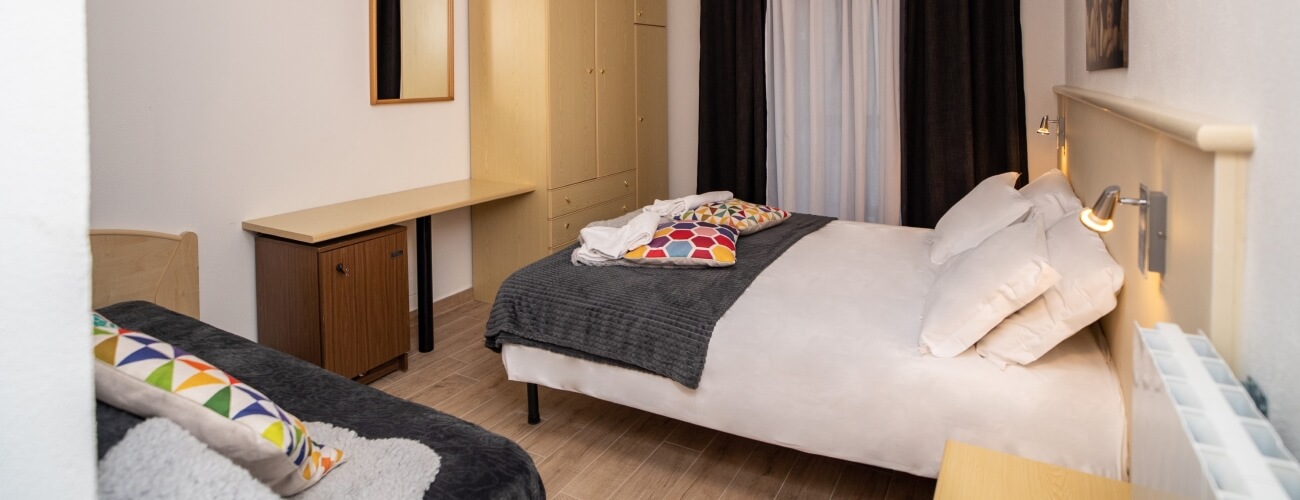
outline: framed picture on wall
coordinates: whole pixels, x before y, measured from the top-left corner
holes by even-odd
[[[1128,51],[1128,29],[1127,8],[1128,0],[1086,0],[1087,25],[1086,30],[1086,69],[1090,71],[1127,67]]]

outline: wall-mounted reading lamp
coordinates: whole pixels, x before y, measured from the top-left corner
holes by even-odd
[[[1049,115],[1043,115],[1038,128],[1037,133],[1041,135],[1050,135],[1051,131],[1049,127],[1052,123],[1058,124],[1058,133],[1059,131],[1059,119],[1050,119]]]
[[[1167,198],[1164,193],[1149,191],[1146,185],[1140,185],[1140,198],[1120,198],[1120,186],[1112,185],[1105,188],[1092,208],[1084,209],[1080,215],[1081,222],[1090,229],[1102,233],[1111,231],[1114,227],[1113,215],[1117,204],[1137,205],[1140,211],[1139,220],[1139,234],[1138,267],[1145,274],[1148,270],[1164,274],[1166,269],[1167,213]]]

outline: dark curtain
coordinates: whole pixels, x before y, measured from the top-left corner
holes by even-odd
[[[376,0],[376,39],[377,95],[379,99],[400,99],[401,81],[401,42],[400,11],[399,0]]]
[[[905,0],[902,17],[902,212],[903,225],[933,228],[941,216],[983,179],[995,174],[1010,171],[1027,172],[1022,57],[1019,6],[1021,0]]]
[[[767,182],[766,175],[767,129],[765,54],[765,30],[766,0],[701,0],[699,141],[697,175],[697,192],[728,190],[741,199],[757,203],[765,203]]]

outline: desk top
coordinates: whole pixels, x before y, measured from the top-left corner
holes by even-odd
[[[951,440],[946,444],[934,499],[986,499],[1041,498],[1124,499],[1131,498],[1131,484],[1002,453]]]
[[[425,216],[534,191],[534,185],[470,179],[429,186],[245,221],[241,224],[243,229],[306,243],[315,243]]]

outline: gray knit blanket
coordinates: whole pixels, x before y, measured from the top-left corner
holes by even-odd
[[[835,218],[793,213],[784,223],[738,239],[737,263],[725,268],[700,268],[580,267],[569,262],[570,251],[560,251],[514,273],[500,287],[487,324],[486,346],[498,352],[507,343],[540,348],[582,359],[631,368],[666,377],[692,389],[698,388],[714,326],[760,273],[800,239],[826,225]]]

